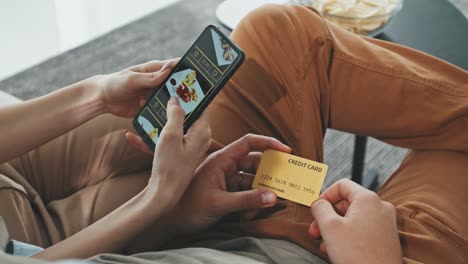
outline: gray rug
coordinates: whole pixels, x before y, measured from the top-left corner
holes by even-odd
[[[190,41],[195,38],[207,24],[217,23],[214,14],[217,6],[222,0],[212,0],[194,1],[184,0],[111,32],[88,43],[65,53],[59,55],[0,82],[0,89],[25,100],[37,97],[59,88],[97,74],[109,73],[153,59],[161,59],[177,57],[182,55],[190,45]],[[328,130],[325,142],[325,162],[330,165],[326,181],[326,186],[340,178],[350,177],[354,139],[353,135],[332,130]],[[406,150],[387,145],[376,140],[370,138],[366,159],[367,166],[378,171],[380,175],[379,179],[381,183],[397,168]],[[468,16],[468,5],[466,0],[451,0]]]

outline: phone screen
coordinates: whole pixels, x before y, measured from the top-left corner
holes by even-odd
[[[189,126],[199,115],[240,65],[244,57],[242,51],[214,26],[208,26],[176,66],[170,75],[166,80],[149,99],[146,104],[135,118],[134,125],[146,143],[153,149],[157,142],[161,131],[167,121],[166,109],[168,100],[174,95],[178,98],[181,106],[186,113],[184,124]]]

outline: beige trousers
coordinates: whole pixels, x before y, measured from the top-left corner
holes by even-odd
[[[295,154],[319,161],[323,161],[323,140],[326,127],[377,138],[391,144],[411,149],[402,164],[381,189],[379,196],[397,207],[400,238],[405,259],[409,262],[442,263],[468,263],[468,193],[465,188],[468,184],[468,72],[428,55],[399,45],[354,35],[324,21],[313,9],[304,7],[268,5],[257,10],[246,17],[232,34],[232,38],[246,52],[247,60],[208,109],[213,132],[212,152],[249,132],[273,136],[292,147]],[[58,242],[81,230],[123,203],[144,187],[149,175],[151,159],[128,146],[120,129],[131,126],[129,121],[106,116],[95,119],[73,131],[0,167],[0,214],[4,219],[13,238],[45,247]],[[272,211],[253,221],[223,222],[197,238],[219,236],[230,237],[246,235],[287,239],[319,255],[318,243],[307,236],[307,229],[312,220],[308,207],[282,200]]]

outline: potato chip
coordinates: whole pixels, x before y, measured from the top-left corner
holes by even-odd
[[[397,8],[396,4],[394,3],[391,4],[385,7],[384,11],[382,12],[389,13],[390,13]]]
[[[330,4],[335,2],[335,0],[318,0],[318,2],[320,2],[322,4]]]
[[[376,7],[370,6],[362,2],[360,2],[355,6],[353,8],[353,13],[352,17],[363,18],[365,18],[370,17],[375,15],[382,10],[381,9],[380,7]]]
[[[345,15],[349,12],[349,8],[346,7],[342,5],[335,3],[334,4],[330,4],[324,7],[323,11],[329,13],[327,14],[336,15]]]
[[[362,0],[360,1],[373,6],[385,7],[385,6],[389,5],[389,4],[388,0]]]
[[[339,5],[341,5],[347,7],[351,7],[357,4],[358,1],[359,3],[359,0],[335,0],[335,3]]]
[[[364,35],[367,35],[378,30],[378,29],[383,27],[390,19],[393,12],[395,10],[399,7],[400,0],[316,0],[311,2],[315,8],[324,14],[327,19],[352,32]]]

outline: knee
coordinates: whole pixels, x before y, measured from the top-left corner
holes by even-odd
[[[254,10],[244,17],[238,26],[238,29],[254,30],[259,35],[263,35],[268,37],[268,41],[282,40],[281,39],[294,37],[294,39],[289,39],[290,41],[295,39],[306,38],[310,39],[329,38],[328,28],[323,18],[316,10],[310,7],[295,5],[266,4]]]
[[[251,23],[258,26],[262,25],[266,22],[272,22],[277,21],[283,17],[291,16],[291,10],[286,5],[272,4],[265,4],[253,10],[242,19]]]

